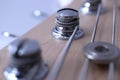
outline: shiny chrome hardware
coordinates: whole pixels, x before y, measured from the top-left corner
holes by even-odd
[[[116,11],[117,7],[117,3],[116,0],[114,0],[113,9],[113,20],[112,35],[112,41],[111,43],[103,42],[98,42],[100,41],[96,42],[93,40],[95,40],[95,36],[97,31],[98,22],[99,20],[99,16],[101,11],[100,11],[102,7],[101,4],[99,5],[96,18],[96,21],[93,32],[91,39],[91,43],[87,44],[84,48],[83,50],[86,57],[85,61],[82,68],[79,78],[79,80],[87,80],[86,76],[87,76],[88,69],[90,61],[94,62],[95,63],[105,65],[103,64],[108,64],[109,66],[108,72],[108,76],[107,80],[114,80],[114,68],[115,60],[117,60],[120,56],[120,51],[115,45],[115,33],[116,23],[116,19],[117,11],[116,13],[117,9]]]
[[[78,29],[76,33],[74,38],[77,39],[83,36],[83,31],[80,27],[79,29],[79,15],[78,11],[70,8],[63,8],[65,9],[61,9],[57,11],[56,18],[56,22],[55,20],[56,25],[54,29],[52,30],[52,34],[55,38],[60,39],[65,39],[66,40],[67,38],[67,41],[72,34],[76,26],[77,28],[78,26]]]
[[[86,57],[93,62],[99,64],[110,64],[108,63],[113,62],[119,58],[120,54],[120,50],[116,47],[113,45],[109,43],[103,42],[93,42],[95,43],[90,43],[85,46],[83,51],[84,51]]]
[[[84,2],[80,7],[80,13],[85,14],[97,14],[97,11],[100,4],[102,4],[102,0],[85,0]],[[101,9],[100,13],[104,13],[105,11],[105,10],[102,6]]]
[[[8,48],[9,54],[8,53],[9,64],[7,68],[6,68],[4,72],[4,77],[5,75],[6,80],[43,80],[47,74],[48,72],[48,66],[45,64],[44,63],[42,59],[41,52],[41,50],[39,46],[39,43],[33,40],[24,39],[21,39],[17,40],[10,44]]]

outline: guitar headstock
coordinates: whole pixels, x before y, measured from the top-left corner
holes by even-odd
[[[87,55],[85,58],[84,52],[84,48],[90,41],[93,33],[95,22],[96,24],[96,18],[97,14],[95,11],[94,15],[85,15],[80,12],[81,5],[84,4],[84,1],[80,0],[74,0],[74,1],[71,5],[67,6],[67,7],[78,10],[79,12],[79,28],[84,30],[84,36],[81,38],[76,40],[62,40],[54,38],[51,34],[51,29],[52,31],[55,27],[56,23],[55,24],[56,14],[54,14],[47,19],[43,22],[39,24],[34,28],[24,35],[22,38],[28,38],[37,40],[41,45],[42,51],[42,56],[45,62],[48,64],[49,68],[49,72],[47,78],[46,76],[46,80],[52,80],[50,79],[61,80],[80,80],[80,73],[82,72],[84,63],[85,61],[89,66],[88,65],[87,75],[83,75],[87,77],[86,78],[85,80],[107,80],[108,78],[108,71],[109,65],[100,65],[96,64],[90,60],[89,63],[89,65],[87,62],[88,60]],[[102,2],[102,6],[103,8],[106,12],[102,14],[99,15],[99,20],[97,30],[95,36],[95,42],[99,41],[101,42],[110,43],[110,46],[111,46],[112,39],[113,23],[113,6],[114,2],[113,1],[103,0]],[[120,46],[120,39],[119,35],[120,33],[119,29],[120,22],[119,24],[120,16],[120,11],[118,8],[119,5],[120,7],[120,2],[119,0],[115,0],[117,1],[116,18],[115,31],[114,42],[115,40],[114,44],[118,49]],[[6,48],[0,51],[1,55],[0,54],[1,62],[1,69],[0,67],[1,80],[5,79],[4,78],[3,75],[3,71],[7,65],[8,63],[7,55],[7,51]],[[120,79],[119,74],[120,73],[119,64],[120,64],[119,59],[118,60],[114,62],[114,79],[112,80],[118,80]],[[100,47],[95,48],[95,50],[104,52],[108,51],[108,48],[104,47],[104,48],[100,46]],[[52,70],[58,72],[55,78],[51,79],[49,77],[52,71]],[[65,55],[63,61],[60,55],[62,53],[67,53],[67,55]],[[57,61],[58,62],[60,61],[60,62],[55,69],[54,67]],[[65,47],[66,45],[70,47]],[[91,1],[89,0],[84,0],[87,1]],[[107,45],[108,46],[109,44],[104,45],[106,46]],[[88,4],[87,2],[87,6],[89,6]],[[51,76],[54,77],[54,75]],[[84,79],[85,78],[81,79],[84,80]],[[70,45],[68,44],[71,43]],[[60,56],[60,60],[59,58]]]

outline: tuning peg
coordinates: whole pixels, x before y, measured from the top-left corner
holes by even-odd
[[[19,39],[11,43],[8,47],[8,52],[9,52],[8,54],[9,64],[7,68],[6,68],[4,72],[4,77],[5,75],[6,80],[43,80],[47,74],[48,72],[48,66],[43,62],[41,54],[41,50],[38,42],[34,40],[24,39]]]
[[[55,27],[52,31],[52,35],[56,38],[59,39],[69,39],[69,38],[72,34],[76,26],[77,28],[78,26],[78,29],[76,33],[74,38],[77,39],[83,36],[83,31],[80,27],[79,29],[79,14],[77,10],[69,8],[66,8],[58,10],[56,15],[56,19],[55,23],[56,23]]]
[[[102,0],[85,0],[81,6],[80,7],[80,12],[83,14],[97,14],[97,11],[100,4],[102,4]],[[104,13],[105,11],[105,10],[102,6],[101,11],[100,13]]]

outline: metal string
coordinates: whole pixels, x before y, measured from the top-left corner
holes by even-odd
[[[89,60],[90,59],[86,58],[81,71],[80,75],[79,80],[86,80],[87,76],[88,68],[89,64]],[[99,5],[97,13],[96,20],[96,21],[93,31],[91,41],[92,44],[94,42],[97,29],[98,25],[99,19],[101,8],[102,7],[100,3]]]
[[[78,27],[77,25],[74,31],[69,39],[66,44],[59,56],[57,60],[54,65],[49,74],[45,80],[56,80],[57,77],[61,68],[65,58],[70,47],[76,32],[77,32],[78,28]]]
[[[116,0],[114,0],[113,11],[113,21],[112,34],[112,42],[113,46],[115,43],[115,32],[116,20],[116,16],[117,12],[116,14],[117,10],[116,12],[117,3],[116,5]],[[108,80],[114,80],[114,62],[111,62],[109,65]]]

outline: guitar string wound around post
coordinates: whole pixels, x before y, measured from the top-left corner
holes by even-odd
[[[75,35],[74,39],[77,39],[82,37],[84,33],[82,29],[80,28],[79,27],[79,14],[77,10],[69,8],[63,8],[65,9],[61,9],[57,11],[56,18],[55,24],[56,22],[56,24],[52,31],[52,36],[58,39],[61,39],[68,40],[69,38],[72,34],[76,26],[77,28],[78,26],[78,29]]]

